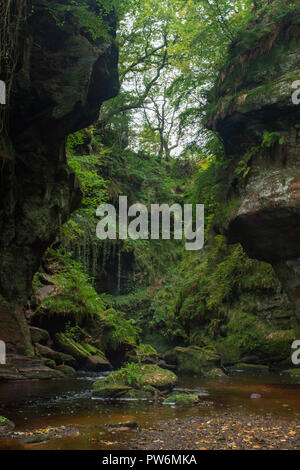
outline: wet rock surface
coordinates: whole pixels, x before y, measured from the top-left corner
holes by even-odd
[[[61,371],[50,368],[46,366],[44,362],[40,359],[14,355],[8,355],[6,365],[0,365],[0,382],[5,381],[41,379],[41,380],[54,379],[60,379],[66,377]]]

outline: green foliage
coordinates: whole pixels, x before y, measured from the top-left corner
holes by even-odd
[[[137,343],[139,337],[140,329],[136,326],[130,321],[125,319],[121,312],[117,312],[113,309],[108,309],[110,310],[105,311],[103,317],[104,328],[103,333],[103,340],[104,348],[109,347],[116,350],[120,345],[124,345],[135,346]]]
[[[149,357],[157,357],[157,352],[154,348],[154,347],[149,344],[140,343],[136,348],[136,354],[138,362],[141,363],[146,359]]]
[[[260,42],[274,25],[283,21],[294,13],[296,2],[289,1],[264,2],[252,12],[252,1],[162,0],[122,0],[117,8],[122,18],[119,29],[121,94],[102,107],[100,119],[92,129],[75,133],[68,138],[68,161],[79,179],[83,190],[82,206],[63,228],[61,236],[63,246],[69,255],[55,254],[59,267],[52,281],[56,289],[42,303],[39,309],[49,315],[56,313],[72,320],[72,324],[66,326],[66,336],[74,342],[86,342],[81,323],[90,318],[99,318],[101,325],[101,340],[105,349],[135,350],[139,362],[156,351],[151,346],[140,342],[140,334],[159,333],[179,344],[205,345],[215,341],[236,357],[261,345],[261,333],[266,331],[264,322],[257,319],[253,295],[273,292],[280,286],[270,265],[249,259],[240,245],[229,246],[223,236],[212,234],[212,227],[226,224],[240,203],[234,191],[228,196],[233,181],[248,176],[252,159],[261,148],[270,148],[277,143],[284,145],[284,138],[277,132],[264,132],[261,144],[250,149],[238,163],[225,156],[220,140],[213,134],[203,130],[202,124],[209,112],[214,115],[219,105],[230,111],[236,99],[236,89],[226,103],[219,101],[225,87],[234,88],[240,76],[236,71],[219,86],[216,93],[208,93],[224,66],[237,61],[241,54]],[[205,204],[206,246],[202,252],[184,254],[182,242],[134,240],[99,242],[95,236],[96,223],[95,208],[103,202],[116,203],[119,195],[127,195],[129,204],[139,202],[149,207],[152,202],[177,203],[191,202]],[[54,1],[49,8],[59,25],[64,26],[70,14],[83,33],[94,39],[110,34],[105,18],[112,12],[112,2],[98,1],[98,12],[91,9],[88,1],[80,2],[75,0],[66,4]],[[132,275],[127,290],[129,294],[106,299],[96,293],[82,267],[94,278],[101,272],[100,281],[105,275],[105,269],[117,267],[119,292],[122,275],[123,260],[127,260],[133,258]],[[119,373],[128,385],[140,384],[141,372],[137,364],[129,364]],[[94,345],[84,343],[85,350],[95,354]],[[43,278],[35,278],[35,289],[41,287]],[[253,28],[244,27],[251,16]],[[267,21],[257,21],[264,14]],[[102,286],[99,281],[96,288],[101,292]],[[81,265],[73,261],[71,257],[81,261]]]
[[[199,398],[197,394],[172,394],[172,395],[168,397],[164,400],[163,404],[167,404],[174,405],[174,404],[179,407],[188,407],[192,406],[198,402]]]
[[[101,154],[99,155],[87,155],[81,156],[73,155],[68,157],[68,164],[75,172],[81,184],[83,192],[82,208],[80,209],[80,213],[83,214],[93,216],[95,215],[95,209],[101,204],[107,201],[107,181],[100,177],[101,161]]]
[[[143,384],[143,378],[144,374],[142,370],[140,365],[136,363],[127,363],[125,366],[109,375],[104,381],[100,381],[96,382],[96,385],[99,384],[99,388],[106,384],[120,384],[126,386],[130,386],[136,388],[141,388]]]
[[[239,161],[235,169],[235,174],[238,176],[242,176],[242,178],[246,178],[251,169],[251,161],[256,154],[263,148],[270,148],[277,144],[282,145],[285,143],[285,137],[281,136],[280,132],[270,132],[264,129],[261,144],[256,146],[251,147],[249,151],[243,156],[242,160]]]
[[[151,309],[155,311],[152,322],[152,327],[163,329],[166,334],[179,337],[187,343],[200,345],[208,338],[215,339],[224,331],[222,326],[227,324],[229,311],[237,304],[242,311],[250,306],[241,301],[245,293],[258,292],[265,292],[274,290],[280,285],[271,266],[251,259],[245,254],[240,245],[227,246],[225,237],[218,235],[206,242],[206,250],[197,254],[186,254],[181,267],[165,284],[153,300]]]
[[[201,203],[205,205],[205,223],[207,230],[215,220],[216,217],[224,213],[224,209],[223,204],[219,201],[224,201],[224,195],[227,191],[231,181],[229,169],[231,163],[231,159],[225,158],[222,147],[220,145],[214,149],[217,154],[199,161],[199,168],[195,175],[194,183],[191,187],[188,194],[189,198],[192,203]]]
[[[83,272],[80,264],[71,259],[70,256],[59,251],[49,250],[47,255],[50,263],[55,263],[57,267],[56,274],[50,278],[55,288],[41,303],[36,313],[48,315],[60,315],[74,320],[79,324],[90,317],[96,317],[101,315],[105,308],[104,302],[99,294],[95,290],[90,283],[88,276]],[[38,286],[38,278],[42,277],[39,272],[35,277],[35,285]]]
[[[135,363],[129,363],[122,369],[122,373],[126,375],[127,384],[136,388],[142,387],[142,383],[143,373],[139,365]]]
[[[78,131],[74,133],[69,135],[67,139],[67,148],[69,151],[70,152],[74,152],[74,151],[78,146],[83,144],[84,143],[86,138],[85,134],[81,131]]]
[[[276,143],[280,141],[281,137],[279,132],[269,132],[265,130],[264,130],[263,134],[262,147],[264,147],[268,148],[273,147]]]
[[[238,352],[239,357],[247,352],[249,354],[254,353],[258,350],[260,346],[265,340],[267,329],[263,322],[259,320],[257,316],[244,312],[240,312],[233,310],[230,313],[230,319],[226,327],[227,335],[227,348],[229,344],[231,350]]]
[[[237,166],[235,169],[235,174],[238,176],[242,176],[242,178],[246,178],[246,177],[251,169],[251,161],[252,159],[257,153],[260,148],[259,146],[254,146],[243,156],[242,160],[239,161]],[[262,145],[265,145],[264,140]]]
[[[6,418],[2,416],[0,416],[0,424],[2,425],[9,424],[10,421]]]
[[[72,0],[68,3],[61,3],[57,1],[52,1],[50,6],[46,7],[55,20],[58,26],[63,28],[69,19],[71,14],[73,18],[73,21],[77,22],[78,26],[91,35],[92,39],[96,40],[96,39],[101,37],[108,38],[110,35],[111,29],[105,20],[105,17],[114,11],[116,4],[115,0],[96,0],[96,8],[91,6],[91,2],[87,0]]]
[[[287,24],[299,25],[299,5],[298,0],[273,0],[269,1],[256,2],[256,8],[245,16],[247,23],[246,27],[239,27],[236,31],[234,38],[223,57],[219,62],[220,68],[219,73],[215,80],[215,85],[207,94],[208,101],[206,107],[206,112],[207,120],[212,123],[218,115],[224,115],[225,111],[229,113],[234,105],[236,105],[236,99],[240,91],[242,86],[247,94],[247,84],[255,82],[256,67],[259,63],[262,70],[268,61],[271,65],[275,64],[278,58],[278,54],[282,57],[288,47],[289,37],[279,34],[284,31]],[[269,84],[263,87],[262,92],[266,92]],[[276,40],[281,37],[280,41]]]

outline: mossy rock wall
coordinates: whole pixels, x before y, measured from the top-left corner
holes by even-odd
[[[12,303],[11,314],[1,308],[0,315],[9,319],[8,324],[13,325],[15,313],[19,314],[29,295],[33,276],[47,247],[54,241],[61,226],[79,205],[81,198],[81,191],[74,173],[66,164],[65,149],[65,139],[68,134],[87,126],[96,120],[102,102],[116,95],[118,91],[118,72],[117,67],[118,55],[115,39],[116,22],[113,14],[106,16],[111,28],[111,36],[93,39],[71,13],[66,16],[64,25],[58,24],[51,13],[48,0],[33,0],[24,15],[28,20],[22,24],[18,53],[18,67],[14,75],[11,96],[6,107],[8,135],[0,135],[1,154],[0,211],[0,293],[7,301]],[[29,333],[22,319],[8,342],[9,351],[32,354]],[[0,319],[0,339],[6,338],[6,327]],[[88,2],[92,9],[97,9],[97,2]],[[63,4],[72,5],[72,1],[68,0]],[[16,310],[12,302],[17,304]]]
[[[292,303],[295,317],[300,321],[300,270],[299,266],[300,246],[299,190],[300,182],[300,143],[298,127],[300,122],[300,106],[295,105],[292,100],[293,84],[300,79],[300,8],[296,5],[283,17],[285,7],[278,0],[274,0],[269,7],[271,17],[259,17],[252,21],[232,44],[228,53],[227,62],[222,71],[211,95],[209,107],[207,127],[219,133],[223,140],[227,157],[233,161],[231,178],[232,184],[228,191],[228,198],[235,197],[239,202],[235,211],[219,229],[228,236],[229,241],[233,243],[240,242],[250,257],[271,263],[274,267]],[[236,171],[244,159],[245,167],[244,175]]]

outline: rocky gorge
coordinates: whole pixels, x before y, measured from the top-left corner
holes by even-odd
[[[300,80],[300,7],[293,1],[275,0],[252,5],[246,0],[240,12],[233,9],[232,2],[222,1],[225,16],[211,11],[211,5],[195,8],[189,2],[179,15],[187,15],[182,23],[177,21],[177,5],[144,3],[135,7],[129,2],[108,2],[104,0],[62,0],[51,5],[45,0],[10,0],[1,21],[5,53],[0,53],[0,79],[7,83],[7,104],[0,108],[0,340],[6,344],[6,363],[0,364],[0,386],[10,411],[9,392],[24,384],[44,397],[47,380],[54,396],[59,389],[64,401],[69,394],[69,385],[80,391],[78,405],[89,397],[85,419],[96,418],[90,409],[112,410],[124,402],[134,402],[138,415],[144,403],[154,408],[157,418],[165,405],[172,409],[165,414],[207,412],[207,426],[210,430],[209,409],[217,413],[231,398],[219,399],[225,389],[234,401],[239,376],[243,399],[251,409],[270,393],[270,413],[282,406],[297,420],[298,410],[294,396],[299,384],[299,367],[291,361],[292,347],[300,333],[300,191],[300,107],[291,100],[295,82]],[[121,239],[116,232],[113,238],[99,241],[96,237],[96,209],[100,203],[116,204],[121,195],[127,195],[129,204],[138,202],[147,208],[156,201],[180,205],[205,203],[205,244],[203,250],[187,253],[184,240]],[[0,435],[19,440],[17,431],[9,418],[0,417]],[[54,440],[65,431],[49,420],[49,432]],[[209,61],[202,49],[202,40],[211,46]],[[123,432],[140,432],[129,420]],[[288,404],[281,402],[286,381],[288,386]],[[199,10],[206,17],[198,36]],[[71,421],[66,425],[73,437],[78,433]],[[212,448],[224,448],[212,438]],[[31,429],[19,431],[30,439]],[[288,448],[297,440],[291,433]],[[117,427],[111,422],[108,432]]]

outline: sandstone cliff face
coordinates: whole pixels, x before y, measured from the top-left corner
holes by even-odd
[[[91,124],[97,117],[102,102],[116,95],[118,91],[118,53],[114,38],[116,25],[113,15],[105,19],[110,26],[110,34],[95,40],[71,13],[66,15],[64,24],[60,25],[49,10],[49,2],[44,0],[32,0],[27,11],[28,17],[21,35],[17,66],[8,107],[7,135],[2,135],[1,163],[0,210],[0,339],[7,342],[8,352],[33,354],[26,323],[22,310],[30,292],[32,279],[39,266],[44,251],[54,241],[60,227],[79,204],[81,199],[81,191],[75,176],[66,163],[65,150],[66,135]],[[96,10],[97,1],[90,0],[89,5]],[[72,4],[69,0],[63,0],[64,5]]]
[[[233,169],[230,174],[231,185],[228,197],[236,201],[234,208],[226,224],[225,230],[230,242],[240,242],[251,257],[270,262],[274,267],[293,303],[295,313],[300,321],[300,139],[299,135],[300,123],[300,107],[292,103],[293,83],[300,78],[300,9],[296,13],[276,24],[264,24],[264,19],[260,20],[266,32],[253,42],[251,47],[242,51],[233,45],[229,54],[228,66],[221,74],[215,90],[208,127],[218,132],[224,141],[226,154],[233,158],[235,169],[242,160],[245,170],[243,176]]]

